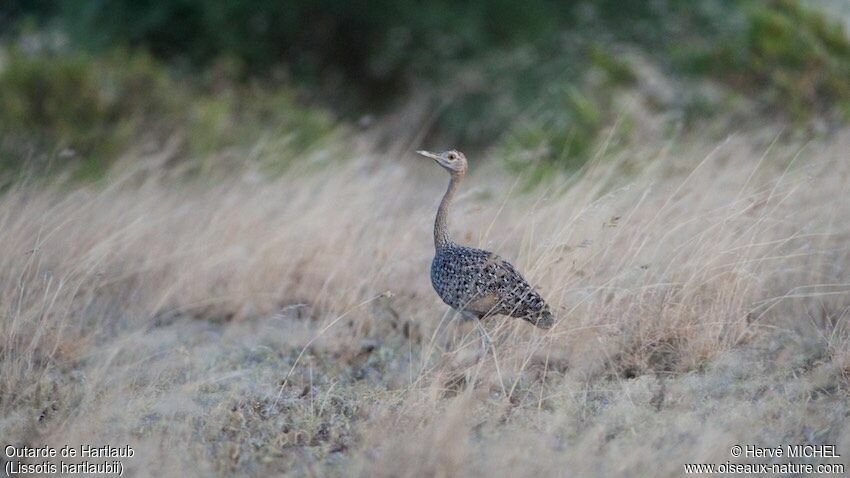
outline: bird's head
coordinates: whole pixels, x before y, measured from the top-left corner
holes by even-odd
[[[422,150],[416,152],[417,153],[433,160],[454,175],[457,174],[463,175],[467,170],[467,160],[463,153],[456,150],[451,150],[440,153],[434,153]]]

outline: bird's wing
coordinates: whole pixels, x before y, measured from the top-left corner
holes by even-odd
[[[473,279],[473,289],[470,295],[470,301],[464,308],[474,312],[480,316],[502,314],[510,315],[516,301],[515,296],[530,288],[519,272],[509,263],[497,255],[483,250],[474,250],[469,256],[475,258],[466,264],[468,268],[464,275]]]
[[[501,305],[500,313],[528,320],[540,327],[546,328],[551,325],[552,319],[545,301],[537,291],[523,277],[512,264],[495,256],[493,260],[495,264]]]
[[[540,295],[521,275],[514,266],[497,255],[483,250],[469,248],[464,250],[462,272],[461,276],[469,279],[471,283],[466,296],[469,302],[461,307],[466,310],[472,312],[481,317],[493,315],[506,315],[524,319],[541,328],[551,327],[553,319],[546,303]]]
[[[492,315],[502,314],[503,306],[501,298],[497,293],[485,293],[470,301],[464,308],[464,309],[472,312],[481,317]]]

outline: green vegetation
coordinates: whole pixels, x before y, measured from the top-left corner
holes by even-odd
[[[280,145],[302,152],[323,141],[334,128],[335,116],[348,123],[363,115],[402,109],[413,93],[434,97],[436,115],[424,141],[438,145],[460,144],[467,150],[490,148],[516,168],[535,165],[539,177],[550,169],[579,167],[604,141],[609,148],[628,143],[632,125],[641,123],[617,98],[624,91],[640,91],[646,79],[634,69],[635,61],[648,64],[667,80],[663,98],[644,98],[642,114],[665,116],[673,128],[695,126],[720,113],[741,113],[741,98],[754,106],[743,113],[753,121],[767,116],[804,127],[813,117],[846,122],[850,116],[850,43],[841,25],[793,0],[625,2],[609,0],[556,3],[546,1],[401,2],[164,0],[156,2],[73,0],[59,4],[12,2],[0,8],[0,18],[11,53],[0,69],[0,159],[5,170],[17,170],[24,162],[37,171],[54,164],[58,151],[70,151],[94,173],[135,141],[181,132],[190,158],[250,147],[261,138],[277,152]],[[709,81],[717,86],[716,94],[706,94],[694,85]],[[48,46],[18,48],[35,38]]]
[[[828,21],[823,15],[807,10],[798,1],[782,0],[766,4],[756,4],[745,9],[746,14],[743,26],[716,44],[686,45],[672,55],[684,66],[689,67],[692,74],[709,74],[740,90],[761,98],[766,106],[777,112],[790,115],[793,119],[802,120],[815,113],[828,111],[831,106],[837,106],[845,121],[850,117],[850,42],[840,23]]]
[[[163,141],[178,134],[185,157],[199,160],[215,153],[253,149],[252,155],[273,162],[289,156],[276,153],[303,153],[335,131],[335,120],[324,110],[299,106],[291,89],[231,82],[223,67],[212,68],[205,78],[190,80],[175,78],[158,62],[149,55],[115,51],[99,57],[81,53],[70,55],[27,55],[13,50],[0,72],[0,173],[57,171],[71,169],[79,178],[98,178],[117,157],[134,144]],[[274,137],[257,149],[258,141],[268,135]]]
[[[63,152],[58,156],[63,160],[70,160],[85,174],[101,172],[108,158],[120,153],[135,132],[143,126],[153,126],[165,118],[172,118],[179,100],[166,73],[149,57],[144,55],[125,56],[116,54],[97,59],[83,54],[41,57],[12,52],[0,74],[0,107],[4,139],[0,153],[0,166],[7,170],[15,167],[23,156],[44,163],[35,167],[47,168],[61,166],[53,161],[53,155],[44,152]]]
[[[797,127],[805,127],[809,120],[816,117],[842,122],[850,120],[850,42],[841,25],[829,21],[821,14],[806,9],[797,1],[783,0],[774,2],[699,2],[693,11],[678,8],[675,1],[668,13],[643,16],[647,23],[664,34],[644,34],[641,28],[624,26],[618,41],[627,41],[629,35],[643,57],[652,60],[671,81],[667,84],[670,101],[659,103],[652,97],[646,103],[651,110],[649,114],[662,114],[691,126],[701,124],[721,113],[739,114],[735,103],[746,97],[756,106],[755,111],[746,112],[745,119],[759,121],[765,117],[784,120]],[[639,121],[613,99],[619,91],[633,86],[637,78],[624,55],[618,55],[612,43],[582,46],[573,67],[578,64],[582,73],[544,74],[536,79],[536,85],[516,84],[516,91],[527,89],[537,92],[533,111],[510,111],[498,128],[509,133],[500,137],[498,152],[512,165],[522,168],[530,164],[536,165],[535,177],[545,176],[551,165],[570,168],[582,165],[603,142],[609,150],[627,140],[632,124]],[[715,81],[721,88],[716,95],[707,95],[694,85],[707,79]],[[685,27],[680,32],[672,31],[673,19]],[[573,60],[569,57],[549,59],[548,64]],[[491,100],[496,106],[487,116],[498,115],[499,104]],[[610,132],[609,127],[619,120],[618,129]]]

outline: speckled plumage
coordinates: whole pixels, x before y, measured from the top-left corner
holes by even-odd
[[[544,300],[524,279],[513,266],[496,255],[483,250],[450,243],[437,249],[431,265],[431,279],[433,287],[444,302],[456,310],[471,313],[480,318],[496,315],[506,315],[524,319],[542,328],[549,328],[552,324],[552,317]]]
[[[460,312],[482,318],[497,315],[506,315],[524,319],[541,328],[550,328],[553,324],[553,318],[544,300],[510,263],[487,251],[455,244],[450,238],[448,231],[448,211],[457,188],[466,171],[466,160],[462,153],[449,151],[437,155],[423,151],[419,153],[436,161],[451,173],[451,181],[437,212],[434,229],[435,256],[431,265],[431,279],[433,287],[444,302]]]

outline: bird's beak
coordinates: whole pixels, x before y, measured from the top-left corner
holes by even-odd
[[[417,150],[416,153],[423,156],[427,157],[431,159],[436,160],[440,159],[440,157],[436,154],[427,151],[421,150]]]

